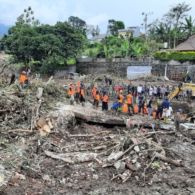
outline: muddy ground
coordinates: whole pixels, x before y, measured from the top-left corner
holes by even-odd
[[[13,86],[9,87],[3,81],[0,87],[0,97],[1,99],[0,108],[0,195],[55,195],[61,194],[74,195],[81,195],[85,194],[94,195],[110,194],[133,195],[191,195],[195,194],[195,134],[194,129],[188,130],[183,129],[179,132],[175,131],[173,123],[170,122],[170,128],[161,128],[159,124],[164,126],[163,121],[158,121],[158,125],[153,129],[151,127],[139,126],[137,121],[146,121],[153,124],[150,118],[140,116],[130,117],[131,127],[106,126],[89,123],[75,118],[70,114],[61,120],[53,120],[54,128],[47,136],[42,137],[34,125],[31,130],[35,104],[37,104],[36,91],[38,87],[44,87],[43,101],[39,110],[39,116],[45,116],[52,111],[59,111],[61,107],[56,103],[61,100],[61,105],[68,103],[63,90],[58,84],[65,84],[65,81],[59,81],[57,86],[52,82],[50,86],[40,82],[35,82],[25,93],[18,91],[17,87]],[[150,83],[162,84],[166,81],[157,81],[155,80]],[[166,158],[166,161],[156,155],[159,154]],[[63,156],[68,154],[72,157],[68,159]],[[86,154],[87,159],[80,157],[84,154]],[[54,156],[48,155],[48,151]],[[59,156],[64,158],[58,160]],[[59,123],[56,127],[54,123]],[[79,158],[76,157],[78,153]]]
[[[146,178],[144,178],[142,168],[132,173],[131,177],[124,184],[120,178],[113,180],[112,179],[116,174],[124,172],[125,168],[117,169],[112,166],[103,168],[101,163],[97,160],[88,162],[71,164],[58,160],[46,156],[44,151],[47,150],[58,153],[85,152],[94,152],[99,154],[113,147],[114,143],[128,137],[134,137],[138,134],[134,130],[130,130],[120,127],[111,128],[89,124],[79,122],[59,131],[53,132],[47,137],[41,138],[37,133],[17,133],[13,132],[3,136],[1,143],[1,165],[7,170],[12,170],[10,180],[1,192],[2,195],[7,195],[14,194],[18,195],[57,194],[116,194],[152,194],[156,195],[165,194],[177,194],[188,195],[195,193],[195,143],[191,138],[183,136],[181,133],[177,132],[172,135],[157,135],[163,148],[167,149],[167,153],[174,159],[181,160],[186,166],[177,167],[167,163],[163,163],[157,159],[158,167],[149,167],[146,172]],[[149,165],[151,157],[146,158],[144,155],[143,162],[140,161],[141,166]],[[145,152],[143,150],[135,155],[139,155]],[[127,155],[133,160],[133,154]],[[95,136],[86,136],[91,134]]]

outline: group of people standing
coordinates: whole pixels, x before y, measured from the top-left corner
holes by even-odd
[[[68,95],[70,98],[70,104],[74,104],[74,101],[76,101],[76,103],[82,103],[80,104],[84,105],[85,99],[85,88],[83,83],[79,81],[76,84],[70,83],[68,90]]]
[[[169,86],[164,87],[164,85],[156,87],[157,86],[142,86],[144,85],[133,86],[130,81],[129,84],[121,89],[117,90],[113,87],[113,91],[110,95],[110,91],[102,90],[103,89],[96,84],[90,87],[86,88],[82,82],[77,82],[77,84],[70,84],[68,91],[68,95],[70,96],[71,104],[75,101],[78,103],[80,102],[83,104],[85,101],[85,94],[89,95],[93,101],[93,105],[96,110],[101,105],[102,111],[108,111],[110,105],[111,110],[115,110],[117,112],[126,113],[130,115],[137,114],[152,116],[156,119],[160,119],[165,117],[169,117],[171,113],[170,108],[170,103],[167,97],[170,91]],[[105,86],[110,86],[110,80],[106,78],[104,82]]]

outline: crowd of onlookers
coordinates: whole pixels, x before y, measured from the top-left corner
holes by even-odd
[[[95,109],[98,109],[101,104],[101,106],[103,111],[112,110],[118,113],[126,113],[130,115],[137,114],[146,114],[149,116],[153,116],[154,119],[159,119],[171,117],[173,112],[171,104],[169,100],[169,95],[175,88],[174,86],[166,85],[158,85],[144,84],[146,85],[139,84],[138,86],[134,85],[130,80],[128,84],[122,84],[114,83],[111,78],[105,77],[101,82],[85,85],[82,81],[79,85],[71,86],[69,89],[69,94],[72,98],[72,101],[75,97],[77,103],[79,102],[85,102],[85,97],[93,99],[93,105]],[[190,91],[184,91],[174,98],[178,99],[190,97],[191,93]]]

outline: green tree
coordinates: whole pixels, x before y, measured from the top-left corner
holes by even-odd
[[[187,16],[187,14],[191,9],[190,5],[189,5],[184,2],[182,3],[180,3],[170,9],[169,11],[165,16],[169,22],[173,25],[174,31],[173,30],[174,36],[174,40],[173,45],[174,49],[177,43],[178,35],[178,34],[180,30],[180,28],[182,24],[183,19]]]
[[[186,17],[185,20],[183,24],[183,28],[184,30],[187,34],[187,38],[191,36],[192,36],[193,32],[194,34],[195,32],[194,19],[193,21],[192,16],[188,16],[190,17]]]
[[[81,31],[82,33],[86,35],[87,26],[85,21],[81,19],[78,17],[74,16],[70,16],[68,19],[68,23],[74,28]]]
[[[12,54],[17,62],[22,62],[26,64],[31,64],[31,62],[37,62],[37,66],[33,67],[45,73],[53,73],[55,69],[60,68],[66,65],[67,59],[71,58],[75,58],[81,51],[86,38],[80,30],[73,27],[67,22],[57,22],[57,24],[53,26],[49,25],[34,25],[29,19],[26,23],[26,20],[23,21],[22,17],[19,17],[15,26],[9,29],[9,34],[3,38],[2,43],[7,53]]]
[[[100,33],[100,29],[98,25],[95,27],[94,26],[92,30],[91,31],[91,35],[94,37],[99,35]]]
[[[110,34],[114,36],[117,36],[118,34],[118,30],[125,29],[125,27],[124,22],[120,21],[117,21],[113,19],[110,19],[108,22],[108,27],[107,28],[109,29],[107,29]]]

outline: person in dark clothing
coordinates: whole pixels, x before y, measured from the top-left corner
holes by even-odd
[[[79,96],[80,94],[80,98],[79,99],[82,105],[83,106],[84,106],[85,100],[85,93],[84,88],[81,87],[80,92]]]
[[[108,85],[109,81],[109,80],[105,75],[104,77],[106,85]]]
[[[144,99],[143,95],[141,95],[138,97],[138,101],[139,113],[141,113],[141,112],[144,108]]]
[[[162,108],[165,109],[169,109],[170,103],[168,99],[169,98],[165,98],[165,99],[162,103]]]
[[[159,104],[156,112],[156,119],[161,119],[162,117],[163,110],[162,105]]]
[[[151,97],[149,101],[147,106],[148,110],[148,116],[151,116],[152,114],[153,108],[152,110],[153,97]]]
[[[102,111],[107,111],[108,109],[108,104],[109,98],[107,94],[105,93],[107,92],[104,92],[102,98]]]
[[[107,80],[109,81],[109,84],[111,87],[112,83],[112,79]]]
[[[15,82],[16,78],[15,74],[13,73],[11,76],[10,82],[9,85],[11,85]]]
[[[132,92],[132,85],[130,84],[128,84],[127,89],[128,93]]]
[[[157,97],[160,98],[161,94],[161,89],[159,85],[157,88]]]

